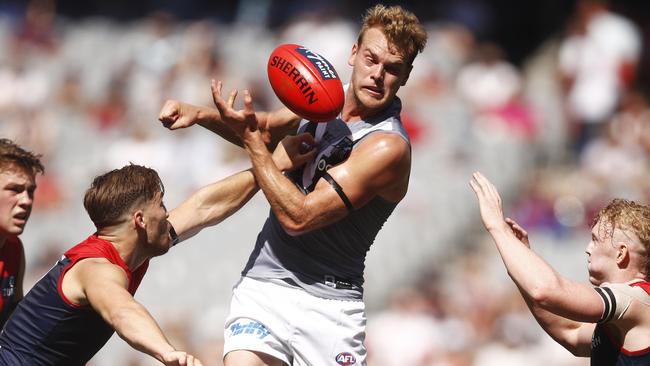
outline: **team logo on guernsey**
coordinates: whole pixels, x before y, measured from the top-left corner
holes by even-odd
[[[245,324],[238,322],[230,326],[229,329],[231,333],[231,336],[236,336],[242,334],[253,334],[262,339],[269,335],[270,331],[262,324],[255,321],[251,321]]]
[[[356,358],[351,354],[347,352],[343,352],[336,355],[335,359],[338,364],[343,366],[350,365],[354,365],[356,362]]]
[[[324,58],[318,54],[313,52],[305,47],[300,47],[295,50],[304,56],[314,65],[321,75],[324,80],[335,79],[339,79],[335,71],[333,66]]]
[[[599,335],[597,335],[594,331],[594,333],[592,336],[591,349],[593,350],[599,347],[601,343],[601,340]]]
[[[325,150],[317,161],[315,170],[311,185],[306,189],[309,191],[313,191],[318,181],[323,174],[332,167],[344,162],[350,155],[353,147],[353,143],[349,136],[346,136],[338,142]]]
[[[11,297],[14,295],[15,289],[15,276],[10,276],[6,284],[6,287],[2,288],[2,296],[5,297]]]

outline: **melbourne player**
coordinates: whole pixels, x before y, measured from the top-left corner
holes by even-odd
[[[36,175],[43,172],[44,168],[38,155],[28,151],[8,139],[0,139],[0,291],[0,327],[2,327],[11,313],[23,296],[23,290],[22,286],[25,267],[25,258],[22,243],[18,237],[24,230],[31,213],[36,187]]]
[[[542,328],[556,341],[576,356],[591,357],[591,365],[598,366],[626,365],[631,366],[650,365],[650,207],[625,200],[615,199],[599,212],[592,224],[591,239],[586,248],[590,285],[581,284],[562,277],[541,258],[531,250],[526,232],[512,220],[504,219],[500,196],[492,183],[479,173],[474,173],[470,184],[478,199],[482,221],[493,239],[510,276],[519,289],[530,310]]]
[[[145,308],[133,298],[152,258],[166,253],[174,243],[192,236],[205,227],[216,224],[236,211],[259,190],[254,175],[249,171],[244,171],[202,188],[169,214],[163,203],[164,188],[157,173],[151,169],[136,165],[129,165],[96,177],[84,196],[84,207],[98,230],[79,244],[68,250],[49,272],[39,280],[20,303],[0,334],[0,366],[27,365],[49,366],[60,365],[84,365],[108,340],[114,331],[134,348],[151,356],[167,366],[201,366],[201,361],[171,345],[156,322]],[[287,140],[277,148],[274,163],[284,169],[290,169],[312,158],[314,153],[298,153],[300,143],[311,139],[298,136]]]

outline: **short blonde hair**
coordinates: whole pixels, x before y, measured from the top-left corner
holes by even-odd
[[[617,229],[634,234],[638,239],[643,248],[646,255],[644,268],[646,279],[650,274],[650,207],[646,205],[642,205],[630,200],[620,199],[614,199],[605,207],[598,212],[592,223],[592,228],[599,223],[610,225],[611,231],[609,235],[613,235],[615,229]]]
[[[427,36],[426,32],[416,16],[411,12],[406,10],[399,6],[391,6],[389,7],[379,4],[368,9],[362,19],[363,23],[357,41],[359,45],[362,43],[364,33],[371,28],[380,28],[386,36],[390,44],[396,46],[405,58],[410,66],[417,55],[422,52],[427,42]]]

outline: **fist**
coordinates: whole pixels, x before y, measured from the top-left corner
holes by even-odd
[[[193,106],[176,100],[167,100],[163,106],[159,114],[159,121],[162,122],[163,126],[171,130],[189,127],[197,122],[197,110]]]

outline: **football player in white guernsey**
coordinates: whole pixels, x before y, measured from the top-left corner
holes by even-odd
[[[365,310],[362,298],[365,255],[382,225],[407,192],[411,163],[410,142],[400,120],[401,102],[396,94],[407,81],[416,55],[423,51],[428,36],[416,16],[400,7],[377,5],[366,11],[357,42],[353,45],[348,62],[352,70],[340,116],[330,122],[316,125],[299,117],[286,108],[272,112],[254,112],[251,94],[244,91],[244,110],[233,109],[236,92],[231,93],[226,101],[221,96],[222,83],[212,81],[212,91],[217,109],[199,107],[173,100],[166,101],[159,118],[165,127],[175,129],[198,124],[245,148],[251,159],[254,174],[271,207],[270,215],[260,233],[254,250],[233,293],[230,315],[226,321],[224,358],[226,366],[289,365],[365,365]],[[296,174],[284,174],[270,160],[269,148],[286,136],[309,131],[314,137],[315,159]]]
[[[479,173],[474,173],[470,184],[477,196],[483,223],[495,242],[508,273],[517,286],[533,315],[545,331],[556,341],[576,356],[591,357],[591,365],[650,365],[650,285],[649,279],[650,227],[650,207],[621,199],[615,199],[599,212],[592,225],[591,239],[586,249],[590,285],[576,282],[564,278],[530,248],[527,232],[511,219],[504,219],[500,195],[492,183]]]

